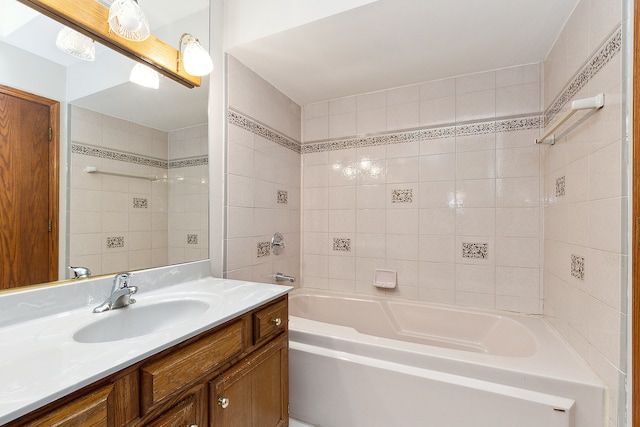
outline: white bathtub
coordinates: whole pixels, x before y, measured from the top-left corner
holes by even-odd
[[[605,389],[602,382],[544,320],[529,316],[507,315],[503,313],[306,289],[298,289],[289,296],[290,322],[290,413],[293,418],[321,427],[409,427],[418,426],[441,427],[603,427],[605,418]]]

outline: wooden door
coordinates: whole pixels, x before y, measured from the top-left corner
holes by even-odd
[[[58,102],[0,85],[0,290],[20,286],[57,280],[58,258],[58,173],[59,145],[58,138],[59,108]]]

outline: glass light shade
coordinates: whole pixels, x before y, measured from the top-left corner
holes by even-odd
[[[159,89],[159,74],[154,70],[149,67],[142,64],[138,63],[133,68],[130,74],[130,81],[139,85],[150,88],[155,89]]]
[[[111,31],[123,38],[133,41],[143,41],[150,35],[150,31],[148,21],[144,13],[136,1],[132,0],[115,0],[110,7],[108,21]]]
[[[210,74],[213,69],[213,64],[211,58],[206,50],[201,45],[198,40],[192,37],[189,37],[186,42],[183,54],[183,64],[186,72],[191,75],[196,76],[204,76]]]
[[[86,61],[95,61],[95,45],[93,40],[86,36],[68,27],[64,27],[59,32],[56,39],[56,45],[60,50]]]

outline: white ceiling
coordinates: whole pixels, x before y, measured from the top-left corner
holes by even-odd
[[[313,102],[444,78],[543,61],[578,1],[574,0],[379,0],[360,7],[230,48],[230,53],[302,106]]]

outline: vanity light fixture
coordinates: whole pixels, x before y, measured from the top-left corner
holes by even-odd
[[[119,36],[132,41],[143,41],[149,37],[150,33],[149,24],[145,14],[140,7],[137,0],[115,0],[111,5],[109,9],[108,23],[111,31]]]
[[[182,62],[185,72],[194,76],[204,76],[210,74],[213,69],[213,65],[212,60],[208,52],[203,48],[198,39],[196,39],[191,33],[185,33],[180,37],[177,60],[177,72],[180,72],[180,63]]]
[[[142,42],[128,40],[118,35],[108,27],[110,8],[101,2],[93,0],[18,0],[18,1],[75,30],[85,35],[107,47],[121,53],[137,62],[143,63],[154,69],[161,74],[189,88],[200,87],[202,78],[188,73],[182,69],[176,72],[176,57],[181,53],[169,44],[156,37],[152,34]],[[115,0],[116,3],[125,0]],[[103,0],[109,4],[109,0]]]
[[[159,75],[156,71],[145,65],[139,63],[135,64],[130,74],[130,81],[139,85],[150,88],[155,89],[159,89]]]
[[[62,51],[86,61],[95,61],[95,44],[93,40],[86,36],[70,28],[65,26],[58,33],[56,40],[56,46]]]

